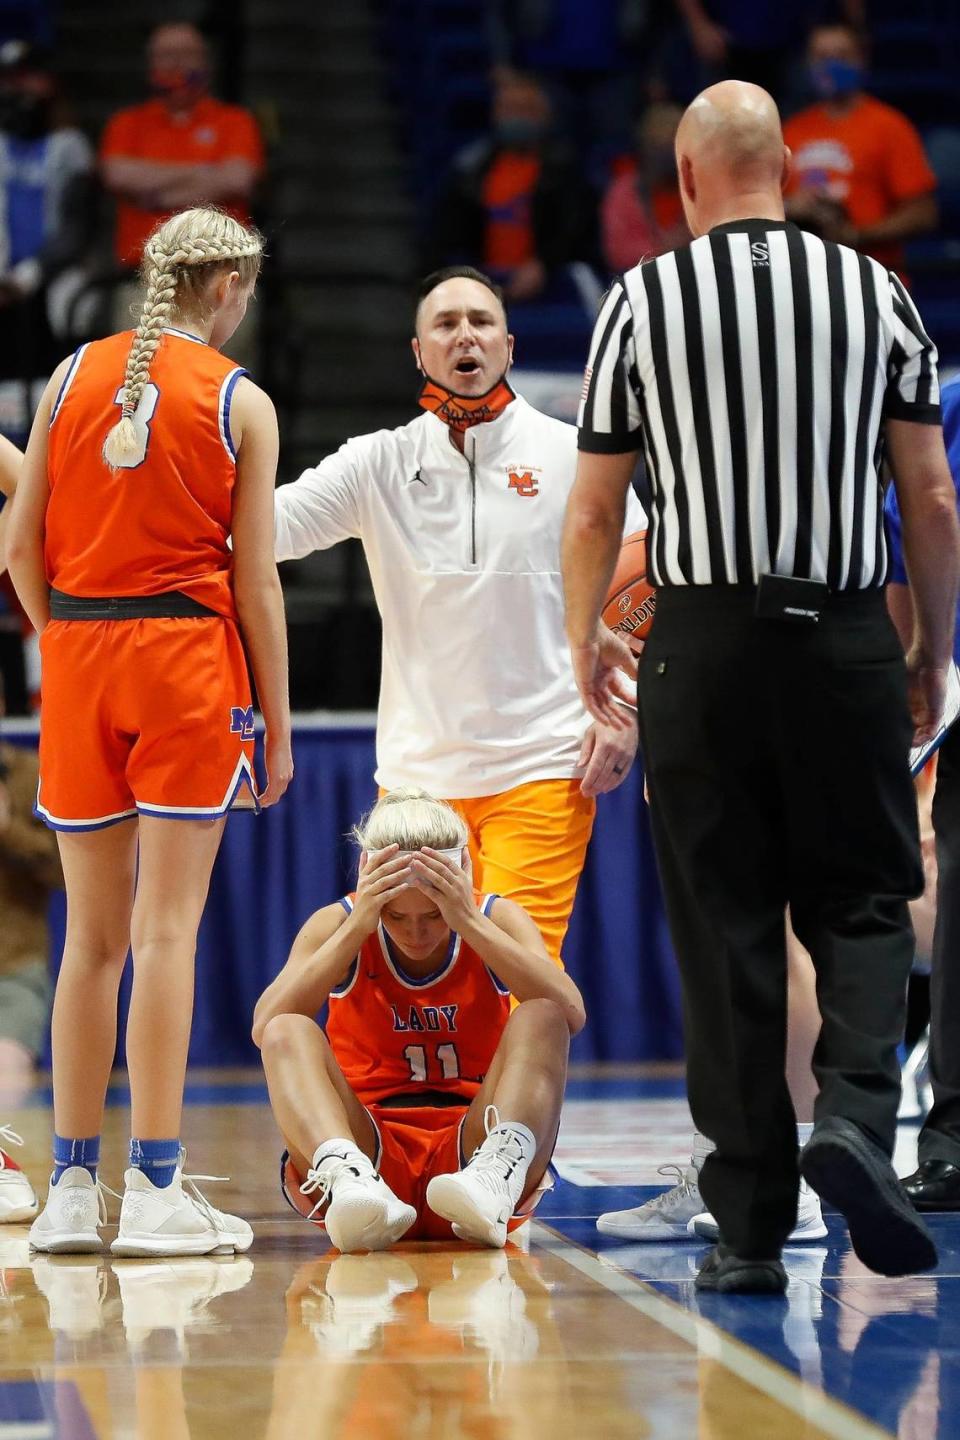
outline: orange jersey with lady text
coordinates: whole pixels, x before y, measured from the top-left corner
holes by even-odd
[[[443,1092],[469,1101],[476,1094],[494,1056],[510,1012],[510,995],[479,955],[454,932],[444,963],[431,975],[418,980],[405,973],[398,952],[381,924],[364,942],[343,983],[330,994],[326,1035],[351,1089],[364,1104],[374,1104],[391,1095]],[[497,897],[476,895],[479,908],[486,914]],[[352,908],[352,896],[340,901],[348,911]]]
[[[200,340],[172,327],[164,331],[150,366],[150,377],[134,417],[139,452],[129,466],[112,473],[101,456],[103,441],[120,416],[120,394],[132,336],[129,331],[81,346],[73,357],[51,414],[48,455],[50,493],[45,522],[45,566],[49,585],[70,595],[84,597],[141,596],[180,591],[224,616],[236,616],[231,582],[232,558],[228,545],[236,470],[236,453],[230,426],[230,408],[236,382],[247,372]]]

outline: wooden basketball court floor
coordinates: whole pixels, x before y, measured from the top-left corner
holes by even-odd
[[[288,1209],[277,1188],[278,1146],[260,1076],[251,1071],[192,1075],[184,1124],[189,1170],[230,1176],[229,1182],[205,1187],[215,1203],[249,1217],[257,1238],[247,1257],[156,1261],[30,1255],[25,1226],[0,1226],[0,1440],[233,1440],[508,1440],[627,1440],[811,1440],[890,1436],[919,1440],[960,1436],[960,1216],[933,1219],[942,1259],[934,1275],[891,1282],[868,1274],[850,1253],[840,1216],[830,1215],[828,1242],[787,1251],[788,1298],[697,1296],[692,1283],[703,1248],[695,1243],[623,1245],[599,1237],[593,1222],[599,1211],[645,1200],[669,1180],[656,1167],[689,1156],[690,1124],[681,1082],[668,1074],[618,1074],[572,1080],[557,1157],[562,1179],[515,1245],[502,1252],[403,1243],[387,1254],[340,1256]],[[49,1092],[41,1090],[11,1119],[28,1144],[18,1155],[38,1182],[48,1174]],[[128,1098],[121,1076],[111,1091],[101,1175],[113,1187],[121,1186]],[[903,1133],[903,1163],[911,1160],[916,1131]]]

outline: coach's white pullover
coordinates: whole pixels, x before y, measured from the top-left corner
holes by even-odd
[[[276,491],[276,551],[278,560],[300,558],[352,536],[363,542],[383,629],[382,671],[378,713],[376,781],[384,788],[413,785],[448,798],[484,797],[537,779],[573,777],[588,718],[576,689],[565,632],[559,556],[563,517],[576,466],[576,429],[542,414],[518,396],[497,419],[474,426],[465,434],[465,455],[455,448],[445,424],[428,412],[396,430],[384,430],[347,441],[338,452]]]

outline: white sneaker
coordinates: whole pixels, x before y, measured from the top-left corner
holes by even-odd
[[[489,1106],[485,1122],[488,1135],[462,1171],[433,1177],[427,1187],[426,1202],[435,1214],[451,1222],[455,1236],[467,1241],[502,1249],[506,1242],[508,1222],[515,1212],[523,1191],[529,1165],[521,1138],[507,1128],[501,1128],[494,1107]]]
[[[820,1198],[805,1181],[801,1179],[798,1201],[797,1224],[785,1241],[787,1245],[811,1243],[824,1239],[829,1233],[823,1218]],[[704,1210],[690,1221],[689,1233],[696,1238],[716,1242],[719,1238],[719,1228],[713,1216]]]
[[[138,1257],[201,1255],[249,1248],[253,1234],[246,1222],[214,1210],[177,1165],[172,1182],[166,1187],[155,1186],[142,1170],[132,1167],[127,1170],[117,1238],[112,1242],[111,1251],[115,1256]],[[184,1190],[184,1178],[189,1188]]]
[[[194,1258],[179,1264],[117,1264],[113,1267],[120,1291],[124,1329],[128,1344],[137,1347],[143,1345],[154,1330],[168,1330],[173,1332],[182,1350],[186,1330],[214,1323],[206,1313],[208,1305],[219,1296],[242,1289],[252,1278],[254,1267],[249,1259],[224,1259]]]
[[[318,1149],[314,1156],[314,1162],[300,1188],[304,1195],[318,1195],[311,1218],[327,1203],[324,1223],[331,1243],[344,1254],[360,1250],[384,1250],[401,1238],[417,1219],[416,1211],[397,1197],[375,1169],[371,1161],[356,1147],[352,1146],[341,1152]]]
[[[49,1312],[49,1328],[74,1340],[85,1339],[103,1327],[103,1303],[107,1288],[106,1268],[101,1260],[52,1260],[43,1254],[34,1258],[31,1267],[35,1283],[48,1302]]]
[[[15,1223],[31,1220],[38,1214],[39,1202],[31,1184],[17,1163],[0,1146],[0,1223]],[[0,1140],[17,1145],[23,1145],[23,1139],[7,1125],[0,1125]]]
[[[45,1206],[31,1227],[29,1234],[30,1245],[36,1250],[53,1253],[97,1253],[103,1248],[99,1228],[107,1219],[102,1185],[82,1166],[73,1166],[66,1169],[56,1185],[51,1179]]]
[[[598,1231],[625,1241],[660,1242],[689,1238],[688,1227],[693,1218],[704,1211],[704,1203],[699,1190],[697,1169],[692,1166],[666,1165],[659,1167],[658,1173],[676,1178],[672,1186],[638,1207],[601,1214],[596,1222]]]

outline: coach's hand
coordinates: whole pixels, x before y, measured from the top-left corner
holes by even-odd
[[[284,794],[292,780],[294,769],[290,736],[274,739],[268,730],[265,736],[264,754],[267,780],[267,785],[263,794],[259,797],[261,808],[267,808],[275,804]]]
[[[472,869],[469,853],[464,846],[462,869],[433,849],[422,847],[413,857],[411,865],[412,883],[431,898],[452,930],[459,933],[476,917],[476,905],[474,899]]]
[[[615,790],[626,778],[632,768],[638,745],[637,721],[631,716],[630,726],[611,727],[594,721],[585,734],[577,766],[586,768],[580,784],[581,793],[588,799]]]
[[[629,683],[637,678],[637,659],[627,644],[605,625],[599,622],[595,640],[590,644],[570,648],[576,681],[586,708],[596,721],[614,730],[635,729],[634,717],[617,701],[625,701],[632,706],[636,699],[635,688]]]
[[[915,645],[907,656],[908,698],[914,729],[913,745],[921,745],[932,739],[937,732],[944,710],[949,667],[932,665],[923,650]]]

